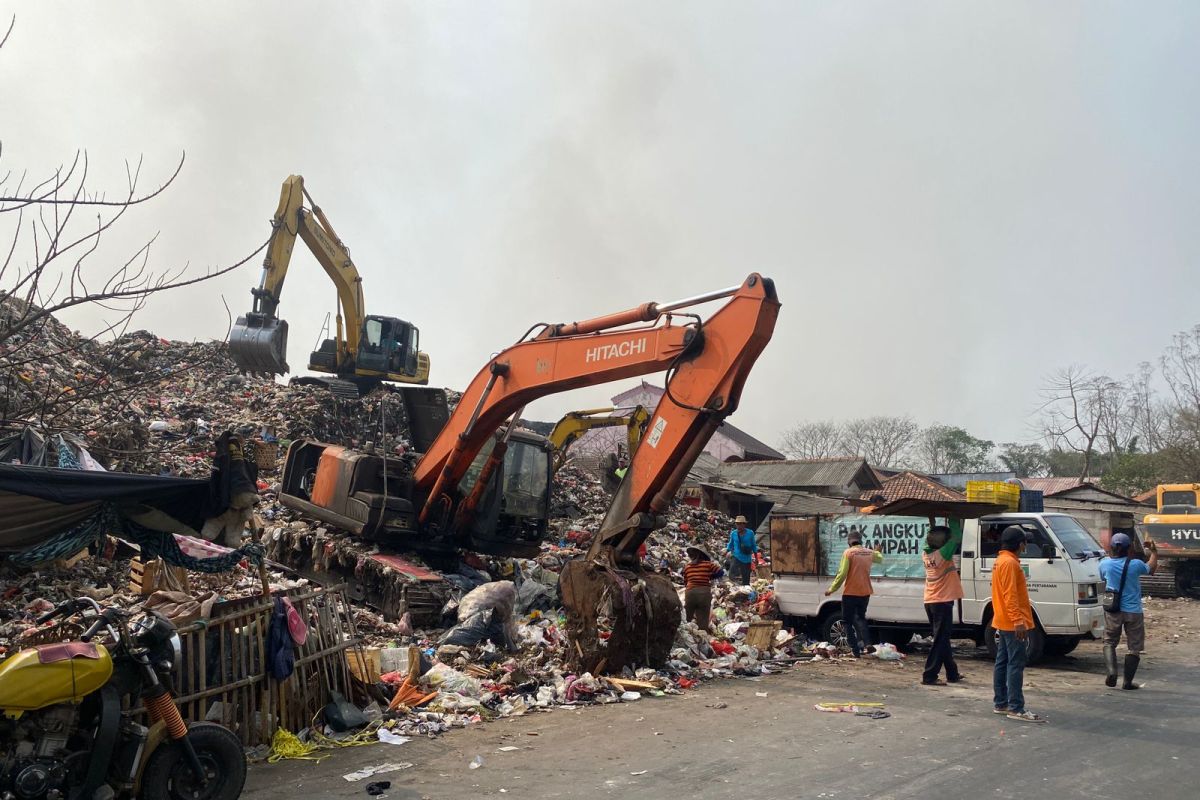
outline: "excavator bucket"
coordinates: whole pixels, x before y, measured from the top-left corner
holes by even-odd
[[[682,607],[677,590],[667,577],[654,573],[613,568],[599,560],[580,559],[566,563],[561,576],[560,589],[567,615],[567,636],[573,644],[572,665],[578,672],[618,673],[627,666],[661,668],[668,660],[679,624]],[[611,634],[605,641],[600,635],[607,629]]]
[[[231,331],[229,346],[230,354],[235,363],[241,370],[252,373],[285,374],[290,371],[286,359],[288,326],[286,321],[253,313],[238,318]]]

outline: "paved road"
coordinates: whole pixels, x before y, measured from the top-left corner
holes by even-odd
[[[1072,657],[1026,673],[1028,707],[1051,718],[1048,725],[1021,724],[990,714],[990,664],[975,655],[964,662],[969,687],[919,687],[919,653],[902,666],[877,662],[812,664],[762,679],[713,682],[682,697],[535,715],[451,733],[439,740],[348,749],[320,764],[294,762],[253,767],[245,799],[366,797],[365,783],[347,783],[340,775],[363,766],[389,761],[413,762],[414,768],[389,775],[391,800],[443,799],[481,796],[539,798],[847,798],[953,800],[970,795],[986,798],[1119,800],[1195,798],[1200,717],[1200,674],[1195,666],[1198,647],[1190,642],[1143,661],[1144,689],[1135,693],[1104,689],[1099,644],[1085,642]],[[814,702],[846,700],[884,702],[893,716],[883,721],[814,711]],[[472,771],[467,764],[478,754],[486,763]],[[520,746],[517,752],[497,752],[503,746]]]

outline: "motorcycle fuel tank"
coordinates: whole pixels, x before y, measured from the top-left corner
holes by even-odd
[[[111,677],[113,670],[112,657],[103,645],[72,643],[45,645],[18,652],[0,664],[0,710],[5,716],[16,717],[22,713],[65,702],[78,703],[89,694],[101,688]]]

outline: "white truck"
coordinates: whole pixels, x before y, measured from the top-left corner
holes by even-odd
[[[1095,539],[1071,515],[1048,513],[1002,513],[963,521],[963,541],[956,556],[965,598],[955,607],[955,638],[972,638],[994,656],[996,636],[991,626],[991,574],[998,551],[1001,531],[1013,524],[1025,529],[1027,542],[1020,555],[1036,624],[1027,641],[1030,664],[1046,655],[1061,655],[1072,651],[1083,637],[1101,638],[1105,620],[1099,597],[1104,590],[1097,568],[1103,553]],[[776,575],[774,590],[782,614],[810,622],[819,638],[838,644],[845,642],[840,593],[825,596],[845,543],[846,526],[827,524],[823,532],[816,520],[775,519],[771,524],[771,552]],[[867,545],[884,544],[885,561],[873,570],[873,591],[866,618],[877,641],[888,641],[902,647],[916,633],[928,634],[928,623],[923,604],[924,578],[909,567],[906,577],[887,577],[889,550],[910,563],[920,552],[928,521],[888,524],[889,517],[879,517],[872,528],[869,517],[857,517]]]

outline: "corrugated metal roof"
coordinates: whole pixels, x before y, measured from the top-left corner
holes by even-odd
[[[776,488],[799,487],[848,487],[858,478],[865,478],[866,483],[875,483],[875,478],[862,458],[832,458],[830,459],[772,461],[750,461],[723,464],[719,476],[722,481],[735,481],[746,484]]]
[[[777,459],[781,460],[785,458],[783,454],[744,431],[727,422],[723,422],[718,431],[741,447],[748,456],[756,458]]]
[[[795,516],[826,515],[846,513],[852,510],[842,499],[822,497],[810,493],[724,483],[716,481],[702,482],[703,486],[716,492],[751,497],[757,501],[774,503],[769,514]]]
[[[695,485],[709,480],[720,471],[721,463],[716,457],[706,452],[702,452],[698,457],[691,468],[685,481],[685,485]]]
[[[1046,496],[1051,496],[1083,486],[1090,486],[1092,482],[1085,482],[1081,477],[1049,477],[1045,478],[1024,478],[1019,480],[1025,489],[1040,491]]]

